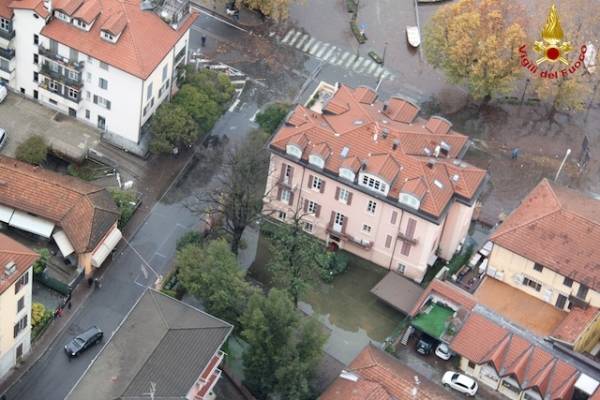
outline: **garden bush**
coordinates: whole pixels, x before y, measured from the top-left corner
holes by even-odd
[[[41,248],[36,250],[39,255],[39,258],[34,262],[33,267],[33,271],[34,275],[38,275],[42,273],[43,273],[50,258],[50,254],[48,249],[46,248]]]
[[[190,231],[186,233],[180,238],[177,240],[176,245],[176,249],[179,250],[189,244],[200,245],[203,243],[203,237],[201,233],[197,231],[193,230],[195,231]]]
[[[39,303],[33,303],[32,306],[31,322],[32,326],[33,327],[37,326],[43,319],[46,311],[46,307],[43,304]]]
[[[43,136],[35,135],[30,137],[22,143],[17,146],[16,153],[16,158],[21,161],[36,165],[40,164],[46,160],[48,151],[48,147]]]
[[[43,316],[35,327],[32,327],[31,336],[31,341],[34,342],[47,328],[50,324],[53,319],[54,313],[50,310],[45,310]]]
[[[137,201],[137,196],[135,192],[118,189],[111,189],[110,192],[116,204],[119,209],[120,215],[118,223],[119,230],[125,226],[132,216],[136,209],[138,204]]]
[[[280,103],[269,105],[264,111],[257,114],[256,121],[263,130],[272,135],[281,123],[287,114],[290,108],[288,105]]]
[[[321,279],[328,283],[332,282],[335,276],[341,274],[347,269],[348,265],[348,258],[347,254],[341,251],[331,252],[328,261],[327,265],[323,266],[321,274]]]

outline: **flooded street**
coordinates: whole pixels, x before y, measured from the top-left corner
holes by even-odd
[[[331,332],[324,350],[330,355],[345,364],[349,363],[360,351],[369,342],[379,345],[392,333],[404,316],[378,300],[369,290],[382,279],[387,271],[358,258],[350,255],[348,269],[343,273],[335,278],[332,284],[318,283],[306,293],[299,305],[300,309],[307,314],[313,316],[323,324]],[[269,275],[266,269],[269,258],[268,241],[261,235],[258,246],[257,259],[248,272],[251,277],[268,286],[269,282]]]

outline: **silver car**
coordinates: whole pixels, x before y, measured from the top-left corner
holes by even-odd
[[[7,139],[7,134],[5,130],[6,129],[0,128],[0,149],[1,149],[5,146]]]

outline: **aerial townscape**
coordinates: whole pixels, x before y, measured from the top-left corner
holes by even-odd
[[[0,0],[0,400],[440,400],[445,399],[600,400],[600,93],[600,2],[577,0]]]

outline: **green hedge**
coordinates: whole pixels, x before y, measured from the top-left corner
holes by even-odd
[[[66,297],[71,291],[71,287],[68,285],[56,279],[49,276],[45,273],[35,274],[34,277],[35,280],[43,285],[60,293]]]
[[[346,6],[349,13],[351,13],[356,14],[358,11],[358,5],[356,1],[354,0],[346,0]]]
[[[31,335],[31,339],[33,343],[45,331],[53,320],[54,313],[50,310],[45,310],[45,313],[36,326],[32,328]]]

